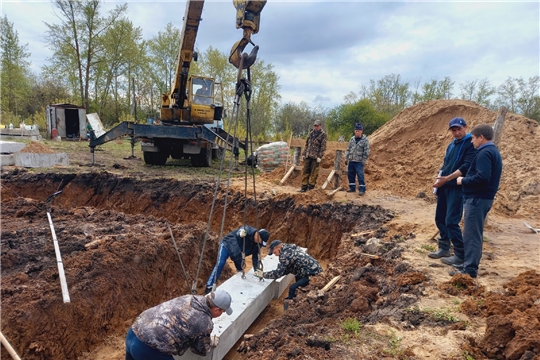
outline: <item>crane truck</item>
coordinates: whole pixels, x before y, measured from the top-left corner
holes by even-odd
[[[189,158],[193,167],[209,167],[212,159],[218,157],[219,153],[225,149],[237,150],[239,148],[246,149],[245,145],[222,129],[222,123],[225,112],[221,85],[212,78],[199,76],[189,76],[189,71],[192,61],[196,61],[198,56],[194,49],[205,0],[187,0],[174,80],[170,93],[162,95],[160,114],[160,119],[150,124],[140,124],[126,120],[99,137],[91,139],[90,146],[93,161],[95,147],[125,135],[130,135],[133,147],[135,140],[140,140],[145,163],[151,165],[164,165],[170,156],[174,159]],[[243,38],[232,46],[230,61],[234,66],[239,67],[241,53],[246,45],[251,42],[250,35],[258,32],[260,13],[267,0],[232,0],[237,10],[236,27],[244,29]],[[254,63],[258,46],[250,56]],[[242,65],[244,69],[249,67],[252,63]]]

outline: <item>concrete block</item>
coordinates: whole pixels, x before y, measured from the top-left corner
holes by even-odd
[[[14,157],[12,154],[0,154],[0,166],[11,166],[15,164]]]
[[[48,154],[28,153],[23,153],[19,152],[14,154],[15,165],[24,167],[33,168],[45,168],[54,166],[58,165],[65,166],[69,166],[69,156],[65,153]]]
[[[4,154],[8,154],[15,153],[20,151],[27,146],[26,145],[25,143],[24,143],[8,141],[4,141],[0,140],[0,153]]]

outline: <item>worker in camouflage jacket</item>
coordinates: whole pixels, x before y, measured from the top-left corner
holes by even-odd
[[[314,123],[314,128],[308,135],[303,152],[303,160],[304,162],[302,180],[302,186],[299,192],[305,192],[314,189],[315,187],[319,172],[319,165],[326,150],[327,134],[322,130],[320,121],[316,120]]]
[[[319,263],[302,249],[294,244],[284,244],[279,240],[275,240],[270,244],[269,253],[280,257],[279,258],[278,269],[262,273],[256,273],[256,276],[262,277],[268,279],[277,279],[288,274],[294,274],[296,282],[290,286],[288,296],[285,300],[292,300],[296,295],[296,291],[298,287],[303,287],[308,285],[310,276],[315,276],[323,271]]]
[[[173,355],[181,356],[189,349],[197,355],[206,356],[212,348],[218,345],[219,337],[211,335],[213,328],[213,323],[212,319],[221,316],[225,311],[228,315],[232,314],[230,294],[222,290],[217,290],[205,296],[195,295],[184,295],[162,303],[141,313],[130,328],[126,337],[126,360],[174,360]]]
[[[369,141],[366,135],[363,134],[363,125],[360,123],[355,123],[355,135],[350,140],[345,155],[345,163],[348,167],[348,172],[349,188],[347,192],[356,192],[356,177],[358,177],[359,191],[359,195],[365,195],[366,187],[364,175],[364,168],[370,153]]]

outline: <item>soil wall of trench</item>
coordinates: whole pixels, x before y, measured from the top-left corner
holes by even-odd
[[[215,185],[201,181],[151,180],[145,181],[103,173],[77,174],[45,174],[9,173],[2,176],[1,291],[2,311],[1,330],[24,359],[73,359],[102,343],[109,336],[125,332],[140,312],[165,300],[188,293],[193,279],[197,276],[198,290],[201,294],[204,282],[215,262],[226,189],[219,188],[209,235],[205,245],[201,266],[198,273],[199,255],[203,246]],[[336,256],[343,234],[360,229],[370,230],[379,228],[393,216],[383,208],[339,203],[305,204],[294,197],[259,194],[257,212],[253,199],[247,202],[241,193],[230,192],[228,198],[224,234],[244,223],[255,226],[258,212],[258,227],[269,229],[272,238],[306,247],[316,258],[329,260]],[[51,212],[62,255],[71,302],[63,303],[54,248],[46,212]],[[172,244],[168,223],[171,228],[186,270],[185,274]],[[43,202],[57,190],[63,190],[51,203]],[[226,268],[220,279],[227,279],[233,272]],[[9,357],[2,348],[2,356]]]

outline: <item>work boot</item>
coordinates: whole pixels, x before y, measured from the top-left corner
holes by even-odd
[[[285,298],[283,301],[284,309],[284,311],[286,311],[291,303],[292,303],[292,299]]]
[[[451,243],[449,239],[438,239],[438,249],[436,252],[432,252],[428,253],[428,257],[435,259],[437,259],[445,257],[449,257],[451,256],[450,247]]]
[[[449,272],[449,275],[452,276],[460,274],[464,275],[468,275],[472,278],[477,278],[477,275],[472,275],[466,272],[462,269],[457,269]]]
[[[303,187],[299,190],[297,191],[303,193],[307,192],[308,188],[307,186],[301,186]]]
[[[346,192],[350,193],[354,193],[356,190],[352,188],[351,188],[346,191]]]
[[[359,196],[361,196],[365,195],[365,191],[360,191],[359,194]]]
[[[359,195],[362,196],[365,194],[366,190],[366,186],[364,185],[360,185],[359,188]]]
[[[449,265],[458,265],[463,264],[463,259],[455,255],[453,255],[449,257],[445,257],[441,258],[441,261],[446,264]]]
[[[308,185],[308,190],[313,190],[315,187],[315,185]]]

